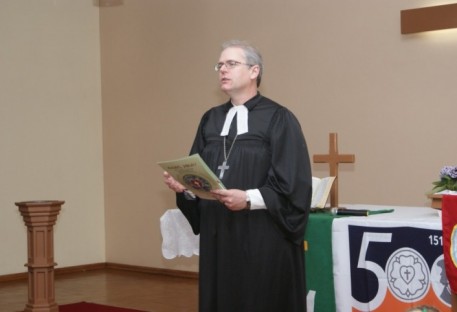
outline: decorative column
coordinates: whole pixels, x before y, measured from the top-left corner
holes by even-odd
[[[28,302],[24,312],[58,312],[59,308],[55,301],[54,276],[54,257],[53,234],[53,228],[64,201],[28,201],[15,203],[19,210],[27,227],[28,233],[27,239],[28,243],[28,261],[26,265],[28,268]]]

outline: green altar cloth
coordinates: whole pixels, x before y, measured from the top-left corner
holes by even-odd
[[[332,239],[331,235],[332,231],[332,223],[335,216],[323,213],[311,213],[305,235],[305,246],[307,246],[307,250],[305,250],[305,268],[306,274],[307,292],[312,291],[316,291],[314,310],[316,312],[332,312],[336,311],[333,281]]]
[[[332,230],[332,226],[334,218],[347,217],[354,214],[350,210],[341,209],[348,214],[336,215],[322,212],[310,213],[309,219],[305,236],[305,265],[307,294],[311,291],[315,291],[314,312],[335,312],[336,310],[333,274]],[[380,210],[355,210],[358,212],[363,211],[365,216],[386,213],[390,213],[394,211],[393,209],[382,209]],[[362,214],[356,214],[364,218]]]

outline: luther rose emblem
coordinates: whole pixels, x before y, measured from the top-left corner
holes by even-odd
[[[428,291],[430,285],[429,281],[430,277],[430,273],[426,262],[422,255],[415,250],[410,248],[400,248],[391,255],[387,263],[386,268],[387,279],[389,288],[392,293],[398,300],[406,302],[417,301],[424,297]]]

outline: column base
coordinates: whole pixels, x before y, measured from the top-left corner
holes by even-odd
[[[53,304],[39,305],[37,304],[33,305],[27,304],[25,309],[24,312],[59,312],[59,308],[57,304],[55,303]]]

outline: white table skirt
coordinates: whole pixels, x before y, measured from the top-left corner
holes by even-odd
[[[162,253],[165,259],[172,259],[178,256],[190,257],[194,255],[199,255],[199,235],[195,235],[192,230],[190,225],[185,217],[180,210],[176,208],[167,210],[160,218],[160,227],[163,240],[162,245]]]

